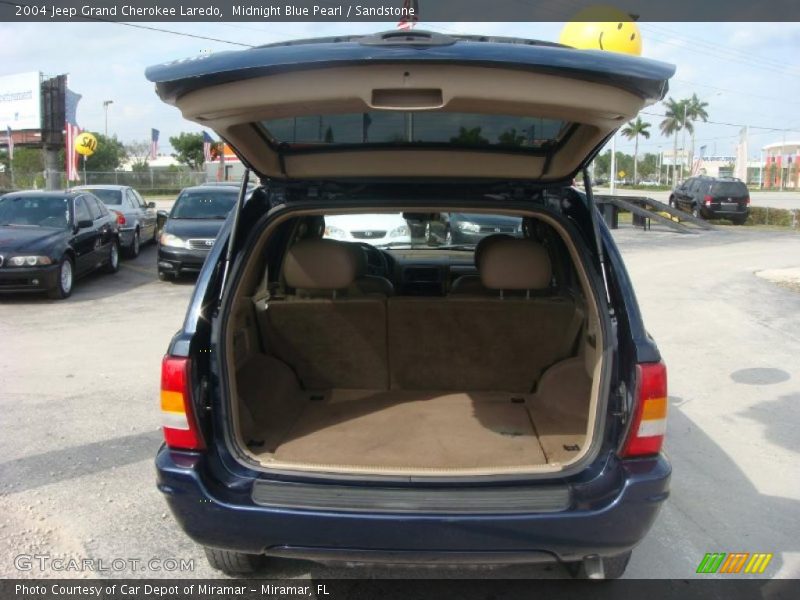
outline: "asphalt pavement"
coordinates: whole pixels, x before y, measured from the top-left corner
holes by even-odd
[[[627,577],[692,579],[705,552],[774,552],[766,577],[800,577],[800,480],[797,476],[800,412],[800,293],[758,275],[759,271],[800,267],[800,235],[792,232],[730,227],[692,235],[627,228],[615,232],[634,282],[648,329],[658,342],[669,370],[670,415],[666,449],[673,463],[672,494],[650,534],[634,552]],[[188,577],[218,576],[206,563],[201,550],[180,531],[155,487],[153,458],[161,440],[158,405],[160,361],[170,338],[181,324],[193,281],[160,282],[156,279],[154,247],[148,246],[137,259],[124,261],[117,275],[96,274],[77,283],[72,297],[64,302],[26,296],[0,297],[0,409],[3,425],[0,446],[0,577],[94,577],[99,573],[16,569],[15,556],[41,554],[64,558],[96,558],[108,567],[115,558],[194,560],[194,570],[182,573],[146,568],[109,570],[103,576]],[[277,561],[269,575],[288,577],[564,577],[561,567],[441,570],[358,567],[335,568],[301,562]],[[495,598],[513,597],[500,581],[491,591]]]

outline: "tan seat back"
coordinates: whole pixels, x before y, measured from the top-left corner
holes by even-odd
[[[358,273],[358,248],[342,242],[315,239],[300,241],[290,248],[285,259],[282,273],[288,290],[303,293],[270,299],[259,313],[259,322],[267,352],[291,366],[305,389],[388,389],[386,322],[386,299],[379,296],[348,297],[346,290],[351,287]]]

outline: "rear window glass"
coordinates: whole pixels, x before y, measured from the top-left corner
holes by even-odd
[[[743,195],[747,195],[747,189],[743,182],[715,182],[712,186],[712,194],[717,195],[738,196]]]
[[[262,123],[275,142],[300,146],[323,144],[338,145],[432,143],[443,143],[464,146],[499,146],[529,148],[539,148],[560,138],[568,125],[565,121],[544,118],[463,113],[429,112],[374,111],[365,113],[291,117],[267,120]]]
[[[121,205],[122,197],[120,190],[96,189],[90,189],[91,193],[102,201],[106,205]]]
[[[172,209],[171,218],[182,219],[225,219],[237,200],[236,190],[225,194],[225,190],[211,190],[207,191],[201,191],[185,192],[180,195]]]

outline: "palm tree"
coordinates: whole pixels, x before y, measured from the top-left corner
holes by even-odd
[[[708,103],[700,100],[694,92],[691,98],[685,101],[686,103],[686,114],[688,121],[692,126],[688,128],[691,134],[691,149],[690,156],[694,158],[695,142],[695,134],[694,125],[695,121],[700,120],[704,122],[708,121],[708,114],[705,109],[708,107]]]
[[[638,182],[638,141],[640,135],[646,139],[650,139],[650,132],[648,131],[651,125],[647,122],[643,121],[641,117],[637,117],[636,121],[629,122],[626,127],[622,129],[621,134],[628,139],[634,139],[635,141],[633,162],[634,160],[634,175],[633,180],[635,186]]]
[[[674,135],[673,143],[672,186],[677,185],[677,138],[678,132],[686,126],[686,117],[687,113],[685,100],[676,100],[670,97],[665,102],[665,117],[659,125],[662,134],[666,136]]]

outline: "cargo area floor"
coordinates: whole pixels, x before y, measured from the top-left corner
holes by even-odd
[[[342,390],[328,390],[323,392],[304,391],[298,401],[304,403],[302,410],[291,424],[287,423],[279,436],[275,430],[265,437],[275,440],[268,446],[250,449],[261,458],[287,462],[323,465],[427,469],[458,469],[544,465],[547,461],[525,402],[531,395],[499,392],[445,392]]]

